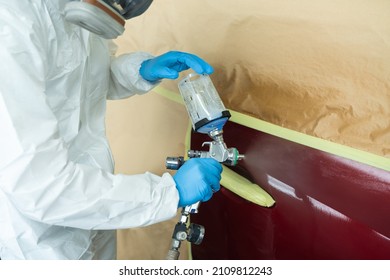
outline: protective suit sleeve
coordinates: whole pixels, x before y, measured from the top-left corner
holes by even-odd
[[[160,83],[158,82],[150,82],[142,78],[139,72],[139,70],[143,61],[150,59],[154,57],[150,54],[145,52],[135,52],[133,53],[123,54],[117,57],[112,56],[111,69],[111,79],[110,88],[107,99],[121,99],[129,97],[135,94],[142,94],[146,93],[150,91]]]
[[[68,144],[60,137],[57,119],[48,104],[45,93],[46,79],[50,72],[49,65],[51,59],[48,55],[46,35],[48,31],[34,24],[29,24],[32,20],[27,17],[22,18],[12,17],[9,12],[0,12],[0,60],[0,74],[2,78],[0,85],[0,167],[0,195],[7,197],[9,203],[25,216],[33,220],[49,224],[88,229],[113,229],[143,226],[171,218],[177,214],[178,195],[173,178],[167,173],[161,177],[149,173],[134,175],[115,175],[98,168],[73,162],[69,158]],[[45,17],[43,12],[37,16]]]

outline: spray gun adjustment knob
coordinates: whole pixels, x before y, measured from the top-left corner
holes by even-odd
[[[166,160],[166,168],[172,170],[178,170],[184,163],[185,162],[184,157],[167,157]]]
[[[189,227],[188,232],[187,240],[191,243],[198,245],[202,243],[205,233],[205,228],[201,225],[197,224],[193,224],[191,223]]]
[[[192,150],[188,150],[187,154],[189,158],[210,158],[210,156],[209,152],[205,151]]]

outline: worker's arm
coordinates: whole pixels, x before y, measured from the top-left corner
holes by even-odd
[[[108,99],[119,99],[128,97],[137,94],[143,94],[151,90],[160,83],[161,79],[178,79],[179,73],[190,68],[199,74],[211,74],[213,70],[212,66],[196,55],[188,53],[176,51],[170,51],[154,58],[150,53],[140,52],[125,54],[112,58],[111,67],[111,84]]]
[[[111,63],[111,79],[110,86],[107,99],[121,99],[126,98],[132,96],[136,94],[144,94],[150,91],[160,83],[158,82],[150,82],[142,78],[139,70],[143,61],[153,58],[151,54],[144,52],[136,52],[132,53],[123,54],[117,57],[112,56]]]
[[[48,54],[48,46],[51,42],[46,37],[50,32],[39,25],[39,19],[27,18],[18,18],[18,14],[5,11],[0,18],[0,57],[1,61],[0,68],[1,81],[0,88],[0,195],[7,198],[8,203],[17,209],[20,213],[33,220],[49,224],[88,229],[112,229],[142,226],[171,218],[176,214],[179,198],[175,183],[170,175],[166,174],[161,177],[148,173],[136,175],[114,175],[101,169],[72,161],[69,150],[69,139],[65,141],[56,115],[52,110],[46,95],[47,84],[55,82],[55,77],[51,77],[50,67],[57,67]],[[64,98],[64,102],[57,105],[73,105],[67,99],[67,92],[62,91],[59,83],[57,92],[50,92]],[[36,16],[45,16],[43,12]]]

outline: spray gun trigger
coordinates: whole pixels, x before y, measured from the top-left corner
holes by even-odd
[[[202,142],[202,147],[203,147],[207,145],[207,146],[211,146],[212,144],[212,142],[204,142],[203,144]]]

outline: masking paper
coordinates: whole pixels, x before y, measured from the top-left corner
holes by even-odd
[[[115,41],[119,45],[118,54],[140,50],[159,55],[170,50],[176,50],[194,53],[208,61],[216,69],[211,77],[226,107],[231,110],[286,128],[390,159],[390,0],[320,0],[316,1],[250,0],[235,1],[231,0],[154,0],[152,5],[143,15],[127,21],[125,34]],[[152,93],[142,96],[137,96],[125,101],[113,101],[108,103],[107,120],[108,134],[116,163],[116,172],[130,173],[149,171],[159,174],[165,172],[165,157],[183,155],[188,119],[185,107]],[[118,231],[118,255],[119,259],[163,259],[169,247],[170,236],[177,219],[146,228]],[[163,80],[160,86],[178,94],[177,81]],[[184,245],[181,257],[186,258]],[[181,77],[189,73],[184,72]]]
[[[318,1],[303,0],[297,1],[284,1],[246,0],[240,1],[218,0],[209,1],[169,0],[155,0],[149,10],[142,16],[127,22],[126,36],[121,42],[131,49],[148,51],[156,55],[173,49],[197,54],[214,66],[215,72],[211,77],[227,108],[297,131],[390,158],[390,2],[385,0],[361,1],[344,0]],[[176,81],[163,83],[169,89],[177,91]]]
[[[126,100],[109,101],[107,111],[107,131],[115,162],[115,173],[134,174],[150,171],[158,175],[171,171],[165,169],[165,161],[167,156],[183,156],[188,119],[182,117],[186,114],[184,105],[178,104],[152,92],[145,95],[132,97]],[[154,259],[164,259],[169,249],[173,229],[180,215],[170,220],[146,227],[122,230],[118,230],[117,259],[147,260]],[[188,259],[187,246],[182,245],[180,259]]]

